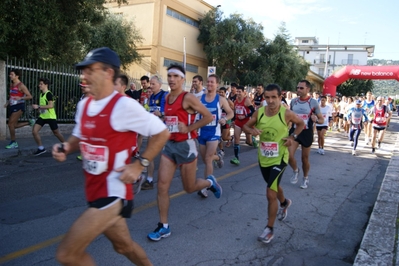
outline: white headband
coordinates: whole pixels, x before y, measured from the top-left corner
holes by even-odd
[[[186,78],[185,77],[184,73],[180,71],[181,70],[174,68],[172,68],[168,70],[168,74],[173,73],[178,75],[182,77],[182,78]]]

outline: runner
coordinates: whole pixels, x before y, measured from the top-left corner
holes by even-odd
[[[214,176],[210,175],[206,180],[200,178],[196,178],[197,158],[198,153],[196,140],[197,134],[197,129],[206,125],[212,121],[212,115],[200,101],[192,94],[184,91],[183,87],[185,79],[185,71],[183,67],[179,65],[173,64],[167,68],[168,78],[168,82],[171,92],[167,95],[165,107],[165,123],[171,133],[170,137],[163,150],[160,163],[157,187],[158,187],[157,196],[160,221],[156,229],[147,235],[148,239],[154,241],[158,241],[166,237],[170,236],[171,232],[168,222],[168,213],[170,201],[168,192],[177,167],[180,167],[181,177],[184,189],[188,193],[208,188],[213,192],[216,198],[220,198],[222,191]],[[201,119],[194,123],[195,115],[196,111],[203,116]]]
[[[220,81],[219,77],[214,74],[208,75],[207,84],[207,93],[201,96],[201,102],[208,110],[212,114],[213,118],[212,122],[199,129],[198,134],[198,138],[200,154],[205,164],[204,175],[205,178],[213,174],[213,163],[216,162],[217,167],[222,168],[224,164],[223,158],[225,153],[221,150],[217,153],[216,152],[221,135],[221,126],[226,125],[227,121],[233,117],[233,112],[225,98],[219,96],[216,91]],[[207,191],[207,187],[197,192],[201,197],[205,198],[208,196]],[[222,118],[222,109],[226,112],[226,116]]]
[[[289,164],[294,171],[291,181],[292,184],[296,184],[298,180],[299,170],[295,157],[295,153],[299,145],[301,145],[302,159],[302,167],[304,176],[303,181],[300,187],[306,189],[309,183],[308,174],[310,169],[309,156],[311,147],[313,140],[313,123],[322,124],[325,122],[319,105],[315,99],[311,98],[308,94],[311,88],[310,82],[306,80],[302,80],[298,83],[297,92],[298,97],[292,100],[290,108],[300,118],[305,122],[304,130],[298,135],[295,134],[295,127],[290,128],[290,134],[295,138],[295,142],[289,148]]]
[[[267,184],[266,195],[268,202],[268,218],[267,225],[262,233],[257,239],[262,242],[268,243],[273,239],[274,235],[273,226],[278,213],[278,200],[280,203],[280,210],[278,219],[281,221],[287,217],[288,209],[292,203],[291,199],[286,199],[282,188],[280,182],[287,165],[289,157],[287,146],[289,146],[295,142],[293,135],[289,136],[287,130],[288,123],[291,122],[295,125],[294,135],[299,135],[304,127],[304,122],[296,114],[282,106],[281,101],[281,88],[276,84],[271,84],[265,87],[264,96],[268,105],[257,110],[247,123],[243,127],[244,131],[251,134],[260,136],[260,146],[258,150],[258,159],[261,172],[263,177]]]
[[[254,95],[252,103],[255,109],[256,110],[263,106],[263,102],[264,98],[263,94],[264,88],[263,84],[258,84],[256,91]]]
[[[376,140],[378,143],[378,148],[380,148],[383,139],[387,124],[387,120],[391,115],[392,113],[387,106],[383,104],[383,98],[381,96],[377,97],[377,98],[375,106],[370,110],[370,113],[373,118],[372,125],[373,126],[372,133],[372,151],[373,155],[375,152],[375,148]]]
[[[360,100],[356,100],[355,105],[356,103],[356,106],[350,109],[347,115],[347,119],[350,123],[350,126],[349,141],[351,141],[351,146],[353,147],[352,151],[352,155],[356,156],[356,149],[358,144],[358,140],[362,129],[363,127],[363,123],[367,124],[368,120],[367,114],[365,110],[362,107],[362,101]],[[362,119],[362,118],[364,118],[364,123]]]
[[[254,112],[254,108],[251,103],[250,99],[244,96],[244,92],[245,90],[243,86],[238,86],[236,91],[237,97],[234,103],[235,112],[234,129],[234,150],[235,158],[231,159],[230,162],[231,164],[238,165],[240,164],[239,158],[240,144],[240,138],[242,131],[242,127],[247,123]],[[246,143],[251,146],[257,147],[258,143],[256,142],[255,138],[250,135],[249,133],[245,133],[246,137]]]
[[[227,123],[221,127],[222,131],[221,141],[219,143],[219,149],[223,151],[224,152],[223,142],[226,141],[226,147],[230,147],[231,146],[232,138],[230,135],[231,122],[231,118],[230,120],[227,120]],[[226,91],[227,91],[225,87],[221,87],[218,91],[220,97],[226,98],[228,103],[230,108],[233,110],[234,110],[234,104],[231,100],[227,98],[226,97]],[[222,107],[222,117],[224,117],[227,115],[225,110]]]
[[[118,55],[106,46],[89,52],[83,61],[76,65],[76,69],[81,69],[92,97],[87,97],[79,102],[78,112],[76,116],[76,125],[70,138],[63,145],[57,144],[53,146],[53,157],[58,161],[65,161],[69,154],[81,148],[84,172],[86,180],[85,191],[89,208],[76,220],[59,245],[56,256],[57,260],[64,265],[95,265],[94,259],[86,252],[87,246],[101,234],[105,235],[112,243],[115,250],[119,253],[124,255],[133,263],[137,265],[152,265],[142,247],[131,239],[129,230],[125,218],[131,217],[133,205],[132,183],[138,179],[142,171],[163,147],[169,137],[169,133],[162,121],[147,112],[135,101],[118,93],[114,89],[114,82],[119,73],[120,61]],[[130,153],[135,143],[137,132],[146,136],[151,135],[147,148],[142,154],[141,158],[130,165]]]
[[[369,145],[370,140],[373,129],[372,131],[373,117],[373,115],[371,111],[375,104],[375,101],[373,100],[373,96],[371,92],[370,91],[366,93],[366,98],[363,103],[363,109],[365,109],[368,115],[368,120],[369,118],[370,123],[366,124],[365,127],[365,139],[366,145]]]
[[[164,114],[165,98],[168,92],[161,89],[163,82],[162,78],[158,75],[155,75],[150,78],[150,89],[152,93],[149,99],[149,112],[153,114],[159,118],[163,121]],[[153,189],[153,179],[155,167],[154,161],[151,161],[148,170],[146,179],[141,188],[144,190],[149,190]]]
[[[328,118],[332,116],[332,111],[330,106],[326,104],[327,100],[326,96],[321,96],[320,99],[320,108],[324,121],[324,123],[320,124],[316,124],[316,128],[318,137],[318,143],[319,147],[318,152],[321,156],[325,154],[324,147],[324,142],[326,133],[328,128],[328,124],[329,122]]]
[[[18,148],[18,143],[16,142],[16,138],[15,129],[25,126],[29,125],[33,126],[35,122],[34,118],[28,121],[30,122],[17,122],[21,116],[25,111],[25,104],[26,100],[32,99],[32,95],[30,93],[28,89],[20,80],[21,76],[21,72],[18,70],[11,70],[9,75],[11,82],[9,100],[5,103],[4,108],[8,108],[9,115],[8,122],[8,126],[11,140],[9,144],[5,148],[7,149]]]
[[[54,107],[54,103],[55,99],[52,93],[48,87],[51,83],[49,79],[45,78],[39,78],[39,87],[41,92],[40,95],[39,105],[35,104],[32,104],[32,108],[40,111],[40,114],[34,125],[32,130],[32,134],[36,143],[37,143],[38,147],[37,151],[32,154],[35,156],[37,156],[46,152],[46,150],[43,145],[40,137],[39,132],[45,124],[48,124],[50,127],[54,136],[56,136],[61,143],[65,141],[63,136],[58,129],[57,118]]]

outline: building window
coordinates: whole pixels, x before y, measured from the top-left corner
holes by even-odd
[[[309,43],[309,40],[303,40],[300,42],[305,43]]]
[[[170,59],[164,58],[164,65],[162,66],[167,67],[168,67],[172,64],[176,64],[183,65],[183,63],[178,61],[175,61]],[[186,71],[188,71],[194,73],[198,73],[198,67],[194,65],[188,64],[186,62]]]
[[[167,15],[171,16],[184,22],[190,25],[198,28],[199,26],[199,25],[198,21],[196,21],[188,17],[181,13],[171,9],[168,6],[166,11]]]

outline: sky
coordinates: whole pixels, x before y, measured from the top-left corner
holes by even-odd
[[[256,23],[263,24],[265,37],[273,39],[282,21],[286,23],[286,28],[292,38],[299,37],[317,37],[320,44],[375,45],[374,56],[369,59],[399,60],[399,1],[397,0],[320,0],[204,0],[208,3],[214,6],[221,5],[220,8],[225,18],[234,13],[242,14],[245,19],[252,18]]]

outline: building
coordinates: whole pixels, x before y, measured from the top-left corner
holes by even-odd
[[[374,56],[375,45],[345,45],[323,44],[319,44],[317,37],[295,37],[294,46],[297,50],[298,54],[304,58],[310,65],[310,70],[319,75],[325,78],[331,75],[335,71],[346,65],[367,65],[367,61],[369,58]]]
[[[206,13],[215,8],[204,1],[199,0],[129,0],[127,4],[118,5],[115,1],[109,1],[106,5],[111,12],[122,16],[129,21],[133,21],[143,38],[143,42],[138,45],[138,52],[143,56],[142,63],[132,65],[127,74],[131,77],[137,80],[143,75],[159,74],[163,77],[165,85],[167,76],[166,69],[171,63],[183,63],[184,45],[185,38],[186,50],[186,78],[189,83],[196,74],[206,77],[208,64],[205,54],[203,50],[203,45],[198,43],[197,38],[199,34],[198,23],[199,19]]]

